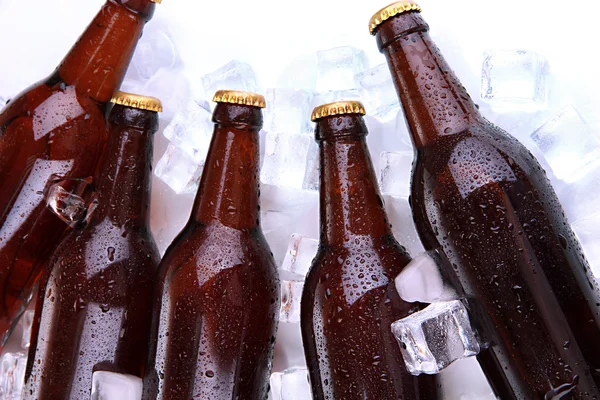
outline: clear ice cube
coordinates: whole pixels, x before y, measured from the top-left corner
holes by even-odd
[[[176,194],[189,193],[194,193],[198,188],[204,164],[204,162],[196,160],[186,152],[182,150],[173,144],[169,144],[168,148],[157,164],[154,170],[154,174],[171,188]]]
[[[401,198],[385,195],[384,197],[384,203],[389,221],[392,226],[392,232],[399,243],[406,248],[411,255],[421,254],[424,250],[413,221],[411,209],[407,198]]]
[[[437,374],[455,361],[476,355],[480,352],[480,347],[470,323],[468,313],[462,302],[458,300],[434,303],[421,311],[415,313],[392,324],[392,331],[399,343],[407,369],[412,375],[429,374]]]
[[[273,133],[268,132],[265,136],[265,155],[261,172],[261,180],[263,183],[277,186],[286,186],[301,189],[303,186],[309,154],[310,144],[313,139],[310,135],[305,135]]]
[[[390,71],[387,64],[382,64],[356,75],[355,79],[357,87],[360,89],[361,96],[368,114],[382,120],[389,120],[395,117],[400,109],[400,105]]]
[[[285,89],[277,88],[279,89],[268,89],[266,99],[268,107],[265,111],[265,119],[264,130],[273,133],[300,134],[311,134],[314,130],[310,117],[312,112],[312,107],[314,94],[305,90]]]
[[[270,389],[269,400],[311,400],[312,398],[310,386],[308,378],[308,370],[305,368],[291,368],[282,372],[272,373],[270,380]]]
[[[31,332],[35,311],[33,310],[28,310],[24,312],[24,313],[19,322],[22,328],[22,332],[21,347],[25,350],[29,348],[30,344],[31,336]]]
[[[318,240],[306,237],[299,234],[295,233],[291,235],[287,252],[281,268],[282,270],[297,274],[297,275],[306,276],[316,255],[319,244]]]
[[[202,107],[196,102],[190,99],[185,109],[175,115],[172,121],[164,130],[164,136],[175,146],[186,153],[199,163],[203,163],[206,158],[212,137],[214,126],[212,119],[212,114],[206,109]]]
[[[93,180],[89,178],[87,179],[68,179],[60,180],[50,186],[46,195],[46,204],[49,210],[57,216],[64,222],[70,226],[73,227],[85,219],[95,209],[81,197]]]
[[[549,121],[534,132],[531,137],[541,151],[557,178],[570,182],[575,182],[591,163],[600,158],[600,136],[591,129],[573,106],[569,105],[565,107]]]
[[[315,94],[311,108],[314,109],[314,108],[322,105],[339,101],[361,101],[361,97],[359,89],[348,89],[346,90],[337,90],[322,92]],[[313,126],[315,125],[313,122]]]
[[[283,280],[281,283],[281,300],[280,319],[280,323],[300,323],[300,307],[304,282],[300,281],[289,281]]]
[[[237,60],[233,60],[215,71],[206,75],[202,78],[205,94],[211,99],[218,90],[235,90],[255,93],[259,91],[254,70],[249,64]],[[215,106],[213,102],[212,106]]]
[[[587,218],[578,220],[572,224],[572,228],[576,235],[583,249],[585,255],[590,264],[592,270],[596,278],[600,278],[600,212]]]
[[[309,146],[306,168],[303,185],[303,189],[313,191],[319,191],[320,185],[320,168],[319,147],[316,141],[312,140]]]
[[[140,400],[142,396],[143,381],[138,377],[130,375],[116,373],[104,371],[97,371],[93,373],[92,382],[91,400]]]
[[[0,398],[4,400],[20,400],[22,397],[23,384],[25,377],[25,371],[27,360],[27,356],[25,352],[11,353],[4,353],[0,362]]]
[[[317,83],[318,73],[318,63],[316,53],[311,53],[313,54],[302,55],[295,58],[286,66],[277,81],[277,88],[288,89],[305,90],[311,92],[315,92]]]
[[[171,119],[178,112],[186,107],[191,96],[191,92],[190,83],[181,68],[161,68],[158,72],[151,77],[144,85],[140,92],[148,96],[154,96],[161,100],[163,107],[163,111],[160,115],[161,119]]]
[[[318,73],[317,86],[316,88],[318,92],[323,92],[352,89],[357,88],[354,79],[355,75],[362,72],[368,68],[368,61],[365,52],[352,46],[344,46],[320,51],[317,53]]]
[[[532,109],[542,108],[547,100],[547,87],[548,67],[546,59],[542,56],[534,52],[525,50],[511,50],[507,51],[486,51],[482,72],[482,80],[481,97],[492,105],[500,108],[521,109],[530,105]]]
[[[177,61],[177,51],[168,33],[162,29],[146,29],[137,46],[132,60],[132,64],[139,76],[144,80],[150,79],[153,76],[162,68],[170,69],[174,67]]]
[[[381,193],[385,195],[407,198],[410,196],[410,184],[413,158],[414,156],[412,152],[402,152],[398,153],[392,152],[382,152],[380,158],[380,167],[379,182]]]
[[[414,258],[402,271],[395,279],[396,288],[401,298],[406,301],[411,303],[416,302],[431,303],[458,299],[457,293],[450,287],[448,282],[444,282],[441,270],[447,263],[442,253],[435,251],[430,251],[422,254]]]

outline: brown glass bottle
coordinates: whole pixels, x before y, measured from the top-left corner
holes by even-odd
[[[52,75],[29,88],[12,100],[0,114],[0,346],[3,344],[29,297],[47,256],[67,227],[45,207],[44,194],[53,181],[68,178],[85,178],[93,175],[106,141],[105,106],[121,83],[145,23],[153,16],[155,0],[108,0],[84,33]]]
[[[436,385],[433,376],[414,377],[406,370],[399,346],[391,331],[391,324],[419,309],[420,304],[409,304],[401,299],[395,289],[394,279],[412,259],[393,237],[383,205],[366,142],[367,129],[362,117],[365,109],[358,102],[341,102],[318,107],[313,114],[313,120],[317,120],[316,138],[320,148],[320,183],[321,228],[319,249],[306,281],[301,302],[301,326],[313,397],[318,400],[355,399],[383,400],[402,399],[436,399]]]
[[[155,99],[120,93],[115,98],[116,103],[108,117],[109,139],[97,184],[97,208],[86,225],[75,229],[65,237],[53,255],[47,274],[43,275],[32,331],[31,345],[26,373],[25,398],[34,400],[77,399],[90,398],[93,372],[107,371],[143,377],[143,369],[147,359],[154,290],[160,255],[149,229],[149,215],[153,138],[158,128],[158,113],[161,104]]]
[[[267,398],[272,356],[280,304],[279,283],[275,262],[260,227],[259,198],[259,131],[262,126],[263,96],[239,92],[218,92],[215,97],[217,104],[213,117],[215,128],[190,221],[168,249],[160,267],[153,331],[155,352],[151,355],[144,385],[144,398],[148,400],[171,400],[197,398],[220,400],[262,400]]]
[[[371,26],[380,49],[387,58],[405,114],[416,152],[413,168],[411,206],[418,231],[426,250],[442,249],[451,262],[447,273],[464,292],[473,319],[488,348],[482,351],[479,360],[496,393],[503,399],[600,398],[600,341],[598,288],[551,185],[539,163],[521,143],[483,118],[475,105],[429,36],[428,27],[415,5],[404,2],[393,5],[374,16]]]

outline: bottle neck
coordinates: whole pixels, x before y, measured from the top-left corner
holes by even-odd
[[[259,131],[262,125],[262,114],[260,108],[221,103],[216,106],[213,118],[215,127],[192,214],[192,220],[205,225],[217,223],[239,230],[250,230],[260,226],[259,200]]]
[[[321,241],[332,246],[342,246],[353,241],[357,236],[379,238],[392,234],[390,230],[366,141],[367,130],[362,117],[355,115],[345,115],[340,117],[330,117],[320,120],[317,125],[316,135],[319,143],[321,168],[320,173]]]
[[[108,102],[113,94],[120,86],[124,77],[145,24],[152,17],[155,5],[149,0],[108,0],[77,42],[64,59],[58,68],[58,75],[66,84],[75,86],[78,93],[88,96],[99,102],[104,103]]]
[[[130,228],[148,228],[149,221],[152,159],[154,134],[158,129],[158,115],[154,112],[141,110],[115,105],[109,116],[109,140],[100,169],[100,173],[97,184],[98,207],[91,220],[99,222],[109,219],[116,225]]]
[[[378,29],[376,35],[380,51],[386,56],[398,94],[400,98],[415,147],[420,148],[433,144],[441,137],[463,132],[473,124],[482,120],[477,108],[464,87],[451,69],[428,33],[429,27],[418,12],[408,12],[395,17],[382,24]]]

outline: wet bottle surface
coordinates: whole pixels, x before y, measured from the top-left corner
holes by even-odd
[[[380,49],[387,58],[404,111],[416,151],[413,173],[411,205],[418,232],[426,249],[442,249],[453,265],[447,273],[466,294],[468,307],[480,333],[488,348],[480,354],[479,361],[498,396],[503,399],[592,399],[600,397],[600,341],[598,288],[546,174],[529,151],[515,139],[483,118],[429,36],[428,27],[414,4],[399,3],[378,14],[371,24]]]
[[[100,155],[106,144],[105,106],[121,83],[145,23],[152,17],[155,5],[151,0],[108,0],[101,10],[55,72],[48,78],[34,85],[12,100],[0,114],[0,345],[2,345],[32,292],[34,284],[48,254],[68,226],[46,208],[44,194],[52,183],[67,178],[84,178],[94,175]]]
[[[420,305],[407,303],[400,298],[395,288],[394,279],[412,259],[393,237],[383,206],[366,143],[367,130],[362,117],[364,110],[359,102],[344,102],[324,106],[315,111],[314,117],[317,121],[316,138],[320,146],[321,218],[320,246],[306,281],[301,304],[301,325],[313,396],[316,400],[357,399],[388,400],[395,399],[436,399],[436,378],[429,376],[414,377],[406,370],[399,346],[391,331],[391,324],[419,309]]]
[[[119,93],[115,98],[116,103],[108,117],[110,139],[102,163],[97,185],[97,207],[86,225],[75,229],[67,235],[54,254],[47,273],[43,273],[32,333],[32,338],[26,376],[25,399],[82,399],[90,397],[93,372],[107,371],[143,377],[143,368],[146,362],[152,311],[153,296],[160,255],[149,229],[149,214],[153,137],[158,128],[158,113],[161,104],[155,99]],[[132,99],[137,101],[134,108],[120,104],[131,104]]]
[[[167,251],[160,268],[153,328],[155,352],[150,358],[148,371],[144,383],[144,399],[186,400],[196,398],[220,400],[239,399],[263,400],[267,397],[272,358],[280,304],[280,288],[275,262],[260,227],[259,198],[259,131],[262,126],[261,107],[265,106],[262,96],[239,92],[218,92],[214,100],[218,103],[213,116],[215,129],[190,220],[186,226]]]

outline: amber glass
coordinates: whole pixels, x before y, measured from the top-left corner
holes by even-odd
[[[387,58],[405,114],[416,152],[416,161],[413,167],[411,206],[418,231],[426,250],[442,249],[451,262],[447,273],[467,296],[466,302],[485,344],[479,360],[496,393],[503,399],[599,398],[600,342],[598,287],[547,176],[531,153],[517,140],[484,119],[430,37],[427,25],[419,12],[410,12],[393,17],[376,30],[378,46]]]
[[[393,237],[383,205],[366,142],[367,129],[361,115],[353,114],[327,117],[318,121],[316,135],[320,150],[320,201],[321,211],[320,246],[305,284],[301,306],[301,325],[313,396],[317,400],[333,399],[356,400],[429,399],[436,398],[436,384],[434,378],[429,376],[414,377],[407,372],[399,347],[391,331],[391,324],[419,309],[421,304],[409,304],[401,299],[395,289],[394,279],[412,259]]]
[[[102,162],[97,191],[98,206],[92,215],[88,224],[69,233],[57,249],[42,280],[32,331],[31,345],[26,374],[25,398],[34,400],[77,399],[90,399],[93,371],[109,371],[143,377],[143,369],[146,361],[152,312],[153,294],[160,256],[149,229],[149,210],[153,137],[158,127],[157,113],[115,105],[109,117],[109,142]]]
[[[68,226],[45,208],[44,194],[53,181],[69,178],[85,178],[93,175],[106,141],[105,106],[121,83],[144,25],[152,16],[155,4],[147,0],[109,0],[52,75],[29,88],[12,100],[0,114],[0,346],[4,343],[9,331],[22,311],[48,255]]]
[[[160,267],[153,331],[153,352],[144,384],[144,399],[245,399],[262,400],[267,398],[271,362],[280,303],[279,282],[274,260],[260,227],[259,210],[259,131],[262,125],[262,112],[256,107],[219,103],[214,112],[215,129],[190,221],[167,251]]]

